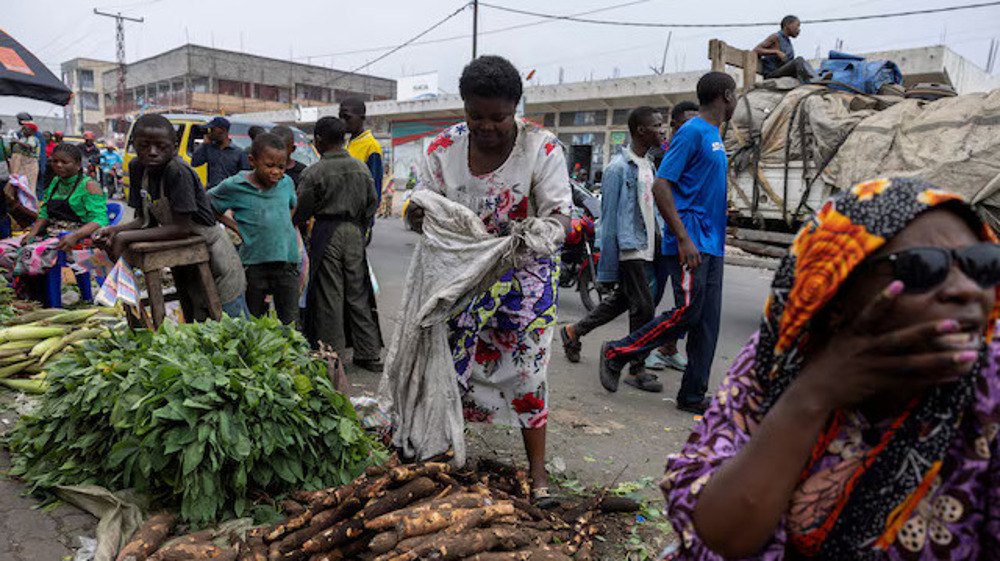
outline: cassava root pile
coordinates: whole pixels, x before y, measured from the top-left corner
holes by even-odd
[[[209,559],[251,561],[334,561],[358,559],[368,561],[466,560],[476,561],[583,561],[591,559],[592,537],[597,531],[592,518],[600,511],[634,510],[638,505],[628,499],[597,497],[578,503],[565,503],[553,510],[541,510],[529,502],[530,487],[526,472],[491,460],[480,460],[476,470],[458,471],[443,461],[400,465],[396,462],[371,468],[349,484],[325,490],[293,492],[289,500],[279,502],[289,517],[271,526],[259,527],[220,546],[220,537],[204,531],[165,541],[164,522],[168,527],[172,520],[153,517],[135,537],[143,547],[128,545],[123,551],[141,552],[133,561],[168,561],[174,559]],[[148,546],[152,534],[164,546],[157,550]],[[157,532],[143,530],[152,526]]]

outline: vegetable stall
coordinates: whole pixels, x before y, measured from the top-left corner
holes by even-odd
[[[299,332],[273,318],[221,320],[190,324],[167,323],[156,330],[131,330],[113,309],[91,308],[78,310],[39,310],[16,314],[0,332],[0,378],[37,393],[37,406],[22,418],[5,442],[13,454],[12,475],[41,497],[63,496],[63,490],[92,485],[115,493],[127,490],[144,498],[145,524],[98,548],[97,561],[197,559],[298,560],[362,559],[392,561],[423,559],[528,560],[592,559],[598,517],[607,512],[636,511],[640,504],[605,492],[562,501],[555,509],[543,511],[531,504],[526,470],[483,458],[470,469],[455,469],[446,457],[418,464],[403,464],[386,450],[376,436],[362,428],[350,400],[334,388],[332,359],[312,352]]]

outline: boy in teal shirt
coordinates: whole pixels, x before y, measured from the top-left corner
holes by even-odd
[[[291,213],[297,203],[293,181],[285,173],[287,157],[284,142],[278,136],[268,133],[261,133],[253,140],[249,158],[253,171],[238,172],[208,191],[213,210],[220,215],[231,209],[243,240],[239,253],[245,269],[247,282],[246,299],[248,308],[252,315],[259,317],[267,312],[266,295],[271,294],[279,320],[287,324],[295,324],[299,311],[299,251],[296,233],[291,220]]]

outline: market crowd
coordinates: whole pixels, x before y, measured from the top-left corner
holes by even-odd
[[[678,542],[666,555],[673,559],[998,559],[1000,550],[1000,386],[994,328],[1000,315],[995,291],[1000,281],[1000,248],[992,231],[962,198],[913,178],[875,178],[834,196],[802,227],[776,273],[761,323],[713,395],[708,380],[720,328],[727,214],[727,155],[720,129],[737,108],[736,82],[727,73],[707,72],[696,84],[697,103],[679,104],[668,113],[642,106],[628,116],[630,141],[602,172],[599,280],[610,295],[585,318],[557,327],[558,250],[537,241],[565,235],[574,207],[564,149],[554,134],[516,114],[524,90],[520,73],[506,58],[483,55],[466,66],[458,83],[466,120],[442,132],[429,145],[407,219],[429,251],[472,255],[487,238],[512,237],[525,241],[518,264],[494,276],[473,258],[453,273],[456,280],[478,275],[487,280],[475,294],[455,295],[461,311],[442,320],[465,421],[505,424],[521,429],[537,507],[552,505],[545,464],[550,385],[546,377],[555,335],[570,362],[579,362],[583,337],[627,311],[630,333],[602,344],[596,377],[609,393],[618,392],[620,380],[641,391],[662,392],[655,370],[670,367],[683,371],[675,407],[700,416],[682,451],[669,457],[661,486]],[[86,174],[81,147],[56,144],[37,218],[21,242],[13,270],[49,249],[62,252],[89,238],[116,260],[132,243],[201,235],[209,245],[213,278],[226,313],[260,315],[272,305],[283,322],[300,324],[312,343],[354,348],[355,365],[380,370],[382,343],[365,249],[380,201],[383,167],[377,141],[364,128],[364,102],[343,101],[339,117],[324,117],[314,125],[315,144],[322,160],[304,169],[290,157],[295,141],[286,126],[256,132],[247,152],[231,147],[225,118],[211,120],[209,138],[191,162],[209,166],[207,191],[190,165],[178,156],[173,126],[163,115],[145,114],[134,123],[135,159],[129,168],[132,221],[108,226],[102,187]],[[802,22],[790,15],[757,49],[767,75],[809,77],[809,70],[791,48]],[[188,273],[175,271],[175,280],[191,319],[203,318],[205,302]],[[19,154],[39,154],[35,128],[25,125],[14,145]],[[654,314],[668,281],[675,299],[670,310]],[[238,248],[220,226],[220,221],[240,236]],[[427,457],[442,450],[418,450],[416,456]]]

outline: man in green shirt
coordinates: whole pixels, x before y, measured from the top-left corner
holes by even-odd
[[[294,224],[302,226],[315,217],[309,244],[310,277],[304,322],[306,336],[314,346],[323,341],[339,352],[352,345],[354,349],[354,364],[371,371],[381,371],[381,339],[365,252],[365,232],[377,209],[377,199],[374,182],[367,167],[350,156],[343,146],[346,130],[344,122],[336,117],[324,117],[317,122],[314,132],[316,145],[323,158],[302,173],[298,189],[298,206],[293,219]],[[351,336],[353,345],[349,344],[347,333]]]

